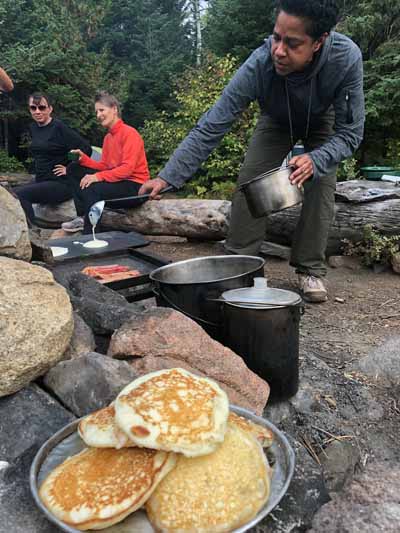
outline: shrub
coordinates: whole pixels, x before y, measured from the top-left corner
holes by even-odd
[[[0,172],[26,172],[26,170],[22,163],[16,158],[8,155],[7,151],[0,149]]]
[[[343,249],[344,255],[359,256],[362,258],[362,262],[367,266],[373,266],[374,264],[389,265],[393,256],[400,251],[400,235],[395,235],[389,236],[383,235],[374,229],[372,225],[368,224],[364,227],[362,240],[354,243],[346,239],[342,240],[344,244]]]
[[[354,158],[348,158],[343,161],[338,165],[337,176],[337,181],[344,181],[356,179],[360,179],[360,175],[358,169],[358,161]]]

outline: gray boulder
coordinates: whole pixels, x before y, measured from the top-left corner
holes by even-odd
[[[0,186],[0,255],[21,259],[26,261],[30,261],[32,253],[29,237],[28,227],[25,214],[18,200],[3,187]]]
[[[384,343],[371,351],[367,356],[357,361],[353,366],[354,369],[374,379],[380,379],[385,381],[390,386],[400,386],[400,336],[397,335],[389,339]]]
[[[136,372],[127,362],[114,360],[106,356],[93,352],[73,360],[61,362],[49,371],[44,378],[45,385],[75,414],[79,417],[83,416],[108,405],[112,402],[123,387],[138,377]]]
[[[400,468],[398,463],[392,464],[386,463],[370,463],[365,471],[356,476],[352,484],[342,493],[335,496],[332,501],[322,507],[316,515],[312,523],[312,528],[309,533],[336,533],[340,532],[347,533],[395,533],[399,532],[400,516]]]
[[[12,395],[0,399],[0,533],[54,533],[60,530],[47,521],[43,513],[38,509],[31,496],[29,485],[29,472],[32,461],[40,446],[50,437],[63,427],[74,420],[74,416],[36,385],[31,385]]]
[[[143,311],[144,307],[139,303],[128,303],[124,297],[111,289],[102,285],[95,280],[81,273],[76,273],[71,276],[69,282],[69,292],[71,296],[71,300],[74,308],[91,328],[95,334],[102,335],[110,335],[132,316]]]

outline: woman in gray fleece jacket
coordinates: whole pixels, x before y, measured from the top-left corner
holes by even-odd
[[[301,138],[305,147],[305,153],[292,158],[288,163],[296,167],[290,178],[292,183],[304,186],[304,200],[300,217],[293,238],[290,263],[299,275],[299,287],[305,299],[312,302],[324,302],[327,298],[327,291],[321,279],[326,275],[325,252],[329,230],[334,214],[334,194],[336,182],[336,169],[339,162],[348,157],[358,148],[363,136],[364,120],[363,69],[361,52],[355,43],[345,36],[331,30],[337,24],[338,12],[335,0],[280,0],[273,33],[262,46],[255,50],[238,70],[214,106],[202,116],[198,123],[177,148],[157,178],[144,183],[139,193],[151,192],[153,199],[168,184],[178,188],[193,176],[198,168],[229,130],[237,117],[255,100],[259,103],[261,114],[251,139],[238,180],[238,185],[264,172],[279,166],[296,142]],[[251,217],[242,191],[236,190],[233,200],[230,227],[225,246],[232,253],[257,255],[266,232],[267,219]]]

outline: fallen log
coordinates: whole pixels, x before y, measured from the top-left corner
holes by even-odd
[[[362,180],[353,180],[337,184],[335,208],[335,218],[329,234],[327,249],[327,255],[333,255],[338,254],[342,251],[344,238],[354,242],[362,240],[364,227],[368,224],[372,225],[375,229],[384,235],[391,235],[400,234],[400,188],[388,183],[380,182],[372,186],[369,182]],[[300,214],[301,206],[297,206],[269,216],[266,239],[284,245],[291,245],[293,233]]]
[[[176,236],[199,240],[223,240],[228,232],[231,202],[224,200],[164,199],[159,201],[150,201],[137,208],[113,210],[107,208],[104,212],[103,221],[107,228],[112,228],[128,231],[136,231],[145,235],[157,235]],[[328,255],[341,253],[343,239],[357,241],[362,238],[364,225],[371,224],[384,235],[400,234],[400,188],[388,183],[378,182],[373,183],[363,180],[353,180],[337,184],[335,210],[335,219],[330,232],[327,250]],[[298,219],[301,207],[297,206],[269,216],[266,237],[267,241],[287,246],[291,245],[293,232]],[[59,224],[75,216],[74,203],[70,201],[58,206],[35,206],[38,217],[51,222],[59,220]]]
[[[162,235],[177,236],[202,240],[221,240],[225,238],[228,227],[231,202],[223,200],[170,199],[164,199],[159,201],[150,201],[138,208],[127,209],[115,211],[109,209],[105,210],[102,220],[103,224],[123,230],[133,230],[146,235]]]

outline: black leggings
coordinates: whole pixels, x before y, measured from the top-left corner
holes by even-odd
[[[26,185],[19,186],[13,189],[13,191],[17,196],[26,215],[28,222],[33,223],[35,222],[35,216],[32,204],[46,204],[55,205],[66,201],[72,199],[72,193],[66,179],[56,179],[54,176],[46,180],[37,182]]]
[[[78,216],[84,216],[84,228],[83,232],[86,234],[91,233],[92,227],[88,215],[91,206],[98,201],[116,198],[132,196],[137,196],[139,190],[142,185],[131,180],[123,180],[115,182],[108,182],[104,181],[93,183],[88,187],[84,189],[80,189],[80,180],[87,174],[95,174],[96,170],[79,165],[79,163],[74,162],[67,166],[67,176],[73,198]],[[125,201],[113,202],[112,207],[119,208],[134,207],[142,204],[145,200],[133,200]]]

